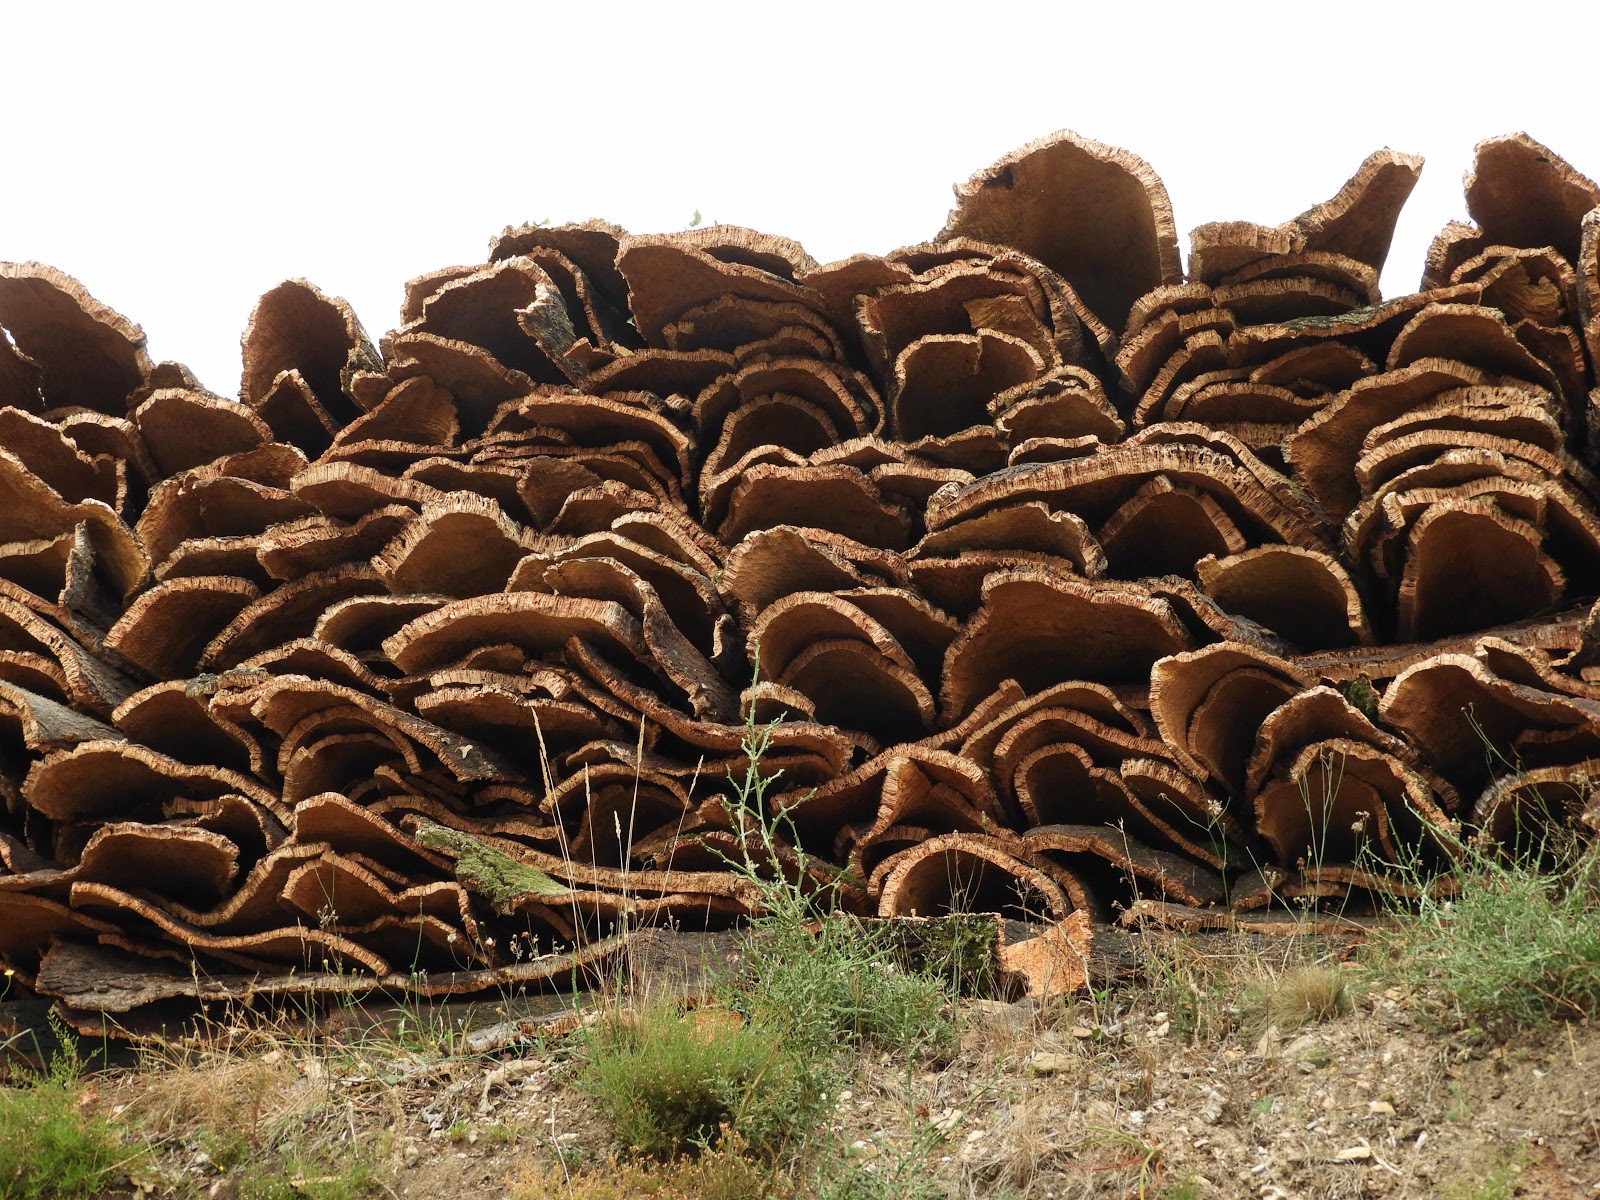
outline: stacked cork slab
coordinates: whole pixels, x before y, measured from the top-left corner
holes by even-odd
[[[1440,232],[1416,294],[1384,300],[1377,281],[1420,160],[1381,150],[1333,198],[1274,228],[1232,221],[1193,230],[1185,274],[1168,196],[1152,169],[1131,154],[1061,133],[1022,148],[961,185],[948,224],[932,242],[819,266],[792,240],[728,226],[638,237],[603,223],[505,230],[483,264],[448,267],[407,284],[400,325],[374,346],[347,304],[297,280],[264,295],[244,331],[241,399],[212,395],[181,365],[150,360],[141,330],[50,266],[0,264],[0,961],[80,1023],[203,998],[401,988],[448,994],[543,980],[644,923],[720,929],[748,914],[757,897],[728,861],[750,845],[736,797],[752,726],[764,728],[772,870],[857,913],[897,917],[983,910],[1037,923],[1159,916],[1197,922],[1414,892],[1470,838],[1524,850],[1554,830],[1588,836],[1600,749],[1600,594],[1599,188],[1524,134],[1483,142],[1465,190],[1471,220]]]

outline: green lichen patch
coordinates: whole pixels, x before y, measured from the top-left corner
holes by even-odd
[[[507,854],[468,834],[429,822],[419,827],[415,836],[422,845],[454,856],[457,881],[470,891],[485,898],[497,911],[506,912],[519,899],[530,895],[545,898],[565,898],[572,890],[548,874],[519,862]]]

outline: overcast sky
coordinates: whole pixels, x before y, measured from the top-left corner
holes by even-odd
[[[821,262],[926,240],[942,226],[954,184],[1029,139],[1063,128],[1139,153],[1166,181],[1181,231],[1224,218],[1276,223],[1332,195],[1366,154],[1384,145],[1427,156],[1383,278],[1386,295],[1413,289],[1429,239],[1446,220],[1465,215],[1460,181],[1478,139],[1524,129],[1592,177],[1600,176],[1600,104],[1594,90],[1600,2],[1438,6],[1409,3],[1048,4],[699,3],[651,4],[225,4],[7,4],[0,12],[0,88],[7,169],[0,185],[0,260],[42,259],[80,277],[97,297],[144,325],[154,356],[187,362],[213,390],[237,394],[240,332],[257,295],[296,275],[350,299],[375,340],[396,322],[403,281],[438,266],[483,260],[489,237],[508,224],[607,217],[638,233],[684,228],[694,214],[795,237]]]

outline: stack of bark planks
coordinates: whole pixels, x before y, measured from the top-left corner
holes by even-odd
[[[547,979],[637,925],[729,926],[756,900],[730,862],[750,845],[736,797],[752,726],[763,727],[776,870],[854,913],[899,916],[985,910],[1032,922],[1137,919],[1200,924],[1415,890],[1474,838],[1526,849],[1555,830],[1589,836],[1600,757],[1600,482],[1600,189],[1524,134],[1483,142],[1466,186],[1471,224],[1451,223],[1433,243],[1418,293],[1383,301],[1377,279],[1421,160],[1382,150],[1334,198],[1275,228],[1231,221],[1193,230],[1185,275],[1167,193],[1147,164],[1125,152],[1061,133],[1018,150],[964,184],[945,230],[921,246],[819,266],[794,241],[729,226],[639,237],[602,223],[506,230],[481,265],[446,268],[408,283],[399,327],[373,346],[347,304],[293,280],[264,295],[244,334],[242,400],[212,395],[180,364],[150,361],[141,331],[50,266],[0,265],[0,961],[80,1026],[201,999],[396,988],[453,994]]]

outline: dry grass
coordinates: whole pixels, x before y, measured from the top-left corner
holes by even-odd
[[[987,1136],[962,1149],[965,1172],[978,1186],[972,1190],[978,1195],[993,1194],[994,1190],[1027,1194],[1045,1170],[1055,1164],[1072,1147],[1068,1133],[1074,1122],[1074,1110],[1025,1091],[1000,1102],[985,1117]]]
[[[1348,1013],[1351,1002],[1347,971],[1328,961],[1327,950],[1317,939],[1290,938],[1278,945],[1226,934],[1184,935],[1156,934],[1145,969],[1152,1002],[1167,1013],[1173,1031],[1195,1043],[1218,1042],[1238,1032],[1255,1039],[1271,1026],[1281,1032]]]
[[[258,1144],[272,1130],[305,1111],[308,1103],[304,1083],[282,1052],[241,1057],[208,1055],[193,1063],[170,1059],[153,1061],[141,1076],[141,1085],[123,1112],[156,1137],[192,1136],[197,1129],[218,1136],[233,1135]]]
[[[1351,996],[1345,972],[1337,968],[1319,964],[1311,964],[1272,975],[1246,988],[1243,998],[1248,1027],[1252,1030],[1274,1027],[1282,1033],[1343,1015],[1351,1010]]]
[[[698,1156],[665,1161],[611,1157],[581,1170],[572,1169],[557,1156],[525,1164],[507,1183],[510,1200],[759,1200],[793,1194],[783,1191],[784,1179],[769,1165],[758,1164],[743,1152],[736,1139],[731,1138]]]

